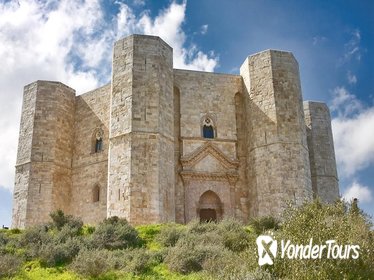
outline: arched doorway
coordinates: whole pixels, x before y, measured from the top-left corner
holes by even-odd
[[[200,219],[201,222],[207,222],[211,221],[215,222],[221,219],[222,215],[222,204],[220,199],[218,195],[214,192],[209,190],[209,191],[204,192],[201,196],[199,200],[198,215]]]

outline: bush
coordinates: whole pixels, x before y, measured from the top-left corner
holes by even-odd
[[[39,251],[43,244],[50,244],[52,241],[52,236],[48,234],[48,229],[46,226],[42,225],[43,226],[37,226],[26,229],[19,237],[19,241],[17,245],[17,247],[21,249],[25,249],[25,253],[27,260],[30,260],[39,256]]]
[[[88,251],[90,250],[81,250],[77,256],[69,267],[75,272],[83,276],[96,277],[115,269],[134,274],[140,274],[145,272],[149,268],[153,261],[153,257],[145,248],[138,248],[132,249],[110,251],[105,249]]]
[[[57,228],[55,229],[60,230],[65,226],[69,228],[77,230],[75,231],[79,231],[83,228],[83,223],[80,219],[76,218],[71,215],[65,215],[63,211],[61,210],[57,210],[49,214],[52,220],[52,223],[50,223],[50,227],[53,228]]]
[[[313,244],[324,244],[328,240],[336,240],[337,244],[342,245],[360,245],[360,254],[358,259],[327,259],[325,251],[321,259],[313,260],[306,259],[302,260],[277,259],[273,266],[274,271],[278,277],[286,277],[292,279],[371,279],[374,274],[374,242],[373,233],[370,229],[372,225],[365,215],[350,205],[343,202],[339,201],[334,204],[325,205],[318,201],[314,201],[297,208],[291,207],[284,213],[284,220],[282,224],[282,231],[277,233],[276,237],[280,239],[288,239],[294,244],[307,244],[313,237]]]
[[[256,236],[253,234],[250,235],[250,240],[246,249],[240,252],[235,252],[227,249],[223,250],[221,254],[218,255],[214,258],[209,258],[204,262],[203,267],[205,274],[204,279],[218,280],[235,279],[272,279],[274,278],[269,278],[270,274],[266,273],[257,273],[256,270],[259,269],[257,254]]]
[[[107,219],[100,223],[94,232],[91,236],[91,240],[90,244],[91,248],[104,249],[112,250],[121,249],[140,247],[143,243],[139,237],[137,231],[124,219],[120,219],[117,217],[113,217],[108,219]]]
[[[201,271],[205,262],[206,261],[211,258],[215,258],[218,256],[222,255],[225,250],[224,248],[218,246],[206,245],[199,244],[192,247],[185,244],[180,245],[178,244],[177,246],[170,248],[169,252],[165,259],[169,269],[172,271],[184,274],[187,274],[193,272]]]
[[[15,275],[20,269],[21,264],[22,262],[20,258],[16,256],[7,254],[0,254],[0,278],[3,277],[11,277]]]
[[[236,256],[233,252],[237,253],[246,250],[249,246],[250,240],[249,235],[238,221],[231,220],[224,220],[219,223],[201,223],[197,221],[193,221],[187,225],[187,229],[185,233],[178,236],[177,242],[174,247],[169,249],[165,261],[171,270],[184,274],[196,271],[200,271],[206,267],[205,263],[215,264],[219,270],[222,266],[219,262],[214,260],[224,260],[229,256]],[[164,236],[165,243],[170,240],[174,241],[176,233],[174,231],[168,230]]]
[[[251,219],[249,223],[253,229],[255,233],[259,235],[260,234],[264,232],[269,230],[273,230],[274,231],[279,229],[280,227],[280,221],[275,218],[271,216],[263,216],[265,217],[253,218]]]
[[[202,234],[207,232],[211,232],[217,230],[217,223],[213,222],[202,223],[197,220],[194,220],[187,224],[187,233],[198,234]]]
[[[102,250],[91,250],[93,251],[85,250],[81,250],[71,264],[69,268],[75,272],[83,276],[93,277],[97,277],[109,271],[115,267],[115,260],[113,257],[113,253],[110,251],[104,249]]]
[[[81,240],[76,238],[70,238],[63,243],[55,242],[44,244],[39,248],[38,256],[40,260],[43,265],[51,266],[55,266],[71,262],[76,255],[77,255],[81,248]]]
[[[225,247],[230,250],[235,252],[239,252],[245,250],[249,245],[249,234],[245,230],[240,222],[232,219],[226,219],[218,224],[218,229],[219,233],[222,237],[223,241]]]
[[[142,248],[135,248],[137,249],[126,250],[122,252],[122,256],[121,256],[117,259],[117,263],[120,263],[120,267],[123,271],[135,274],[139,274],[143,273],[148,269],[152,262],[152,256],[146,249]]]
[[[186,229],[182,226],[174,224],[169,224],[163,227],[162,227],[160,232],[157,236],[156,239],[162,246],[167,247],[174,247],[177,242],[185,233]]]
[[[9,240],[8,236],[3,232],[0,232],[0,249],[4,247],[5,247],[6,243],[7,244]]]
[[[64,216],[63,212],[58,212],[50,215],[54,217],[54,220],[52,224],[38,226],[26,229],[19,237],[19,241],[18,248],[25,248],[26,250],[25,254],[28,261],[36,258],[39,258],[42,264],[46,266],[54,266],[70,262],[76,256],[80,249],[84,244],[83,240],[80,235],[81,227],[82,229],[81,222],[69,216]]]

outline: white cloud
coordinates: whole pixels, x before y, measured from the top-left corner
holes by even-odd
[[[21,0],[0,2],[0,60],[3,64],[0,68],[0,129],[6,137],[2,137],[2,147],[7,147],[0,150],[0,185],[11,190],[13,186],[16,154],[23,86],[36,80],[58,80],[76,89],[78,93],[86,92],[109,80],[112,44],[115,40],[134,32],[160,36],[174,48],[174,66],[180,68],[209,71],[213,71],[218,62],[218,58],[212,53],[206,54],[192,44],[190,49],[186,47],[187,37],[182,28],[185,17],[186,3],[177,4],[173,2],[155,18],[151,17],[149,13],[145,12],[138,16],[125,4],[116,2],[119,7],[119,13],[108,17],[104,13],[99,0]],[[143,1],[135,1],[137,5],[142,5]]]
[[[206,24],[204,25],[202,25],[200,29],[201,34],[204,35],[207,33],[208,29],[208,25]]]
[[[344,191],[343,197],[345,200],[350,201],[356,198],[360,201],[358,202],[368,203],[372,201],[373,197],[372,198],[372,193],[369,187],[365,186],[362,185],[355,181],[354,181],[351,186],[349,186],[345,192]]]
[[[327,42],[327,38],[323,36],[315,36],[314,38],[313,36],[313,40],[312,42],[313,46],[316,46],[325,42],[326,40]]]
[[[357,83],[357,79],[356,75],[352,74],[349,70],[347,73],[347,79],[349,84],[355,84]]]
[[[344,87],[336,87],[333,91],[333,98],[332,103],[330,107],[332,111],[337,113],[340,118],[351,117],[363,111],[364,107],[364,106],[361,101],[356,98],[356,96],[348,92],[348,90]]]
[[[352,59],[355,59],[359,61],[361,60],[362,52],[363,51],[360,45],[361,39],[361,35],[360,30],[356,29],[350,32],[351,37],[349,41],[344,45],[345,51],[343,61],[344,62],[348,61]]]
[[[332,119],[332,125],[336,156],[340,172],[340,176],[347,177],[354,175],[358,171],[363,169],[374,163],[374,107],[367,107],[358,100],[355,95],[349,93],[343,86],[334,90],[335,95],[331,106],[330,107],[333,112],[337,112],[337,117]]]
[[[186,40],[186,35],[182,29],[182,25],[185,19],[186,2],[179,4],[172,2],[168,8],[164,10],[154,19],[150,18],[149,14],[145,13],[138,21],[130,21],[130,23],[136,23],[133,29],[142,33],[150,35],[157,35],[164,39],[166,43],[173,47],[174,68],[181,68],[191,70],[199,70],[212,72],[218,63],[218,57],[214,55],[208,54],[208,55],[198,50],[195,45],[190,45],[188,48],[184,47]]]

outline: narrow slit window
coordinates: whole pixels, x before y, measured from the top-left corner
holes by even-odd
[[[99,186],[95,186],[93,189],[93,202],[97,202],[100,201],[100,188]]]
[[[102,151],[102,143],[103,145],[102,141],[103,142],[102,138],[98,138],[100,139],[96,139],[95,148],[95,153],[97,153],[101,151]]]
[[[98,153],[102,151],[103,151],[103,134],[104,134],[102,129],[99,128],[95,130],[93,136],[93,140],[92,147],[93,145],[92,152],[94,153]]]

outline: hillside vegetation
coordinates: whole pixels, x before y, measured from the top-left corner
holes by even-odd
[[[246,226],[234,220],[224,220],[219,223],[201,223],[194,221],[187,225],[169,224],[140,226],[135,228],[128,224],[126,220],[113,217],[105,220],[95,227],[84,225],[79,219],[66,215],[61,210],[50,214],[52,222],[25,230],[0,230],[0,278],[13,279],[190,279],[374,279],[374,235],[369,220],[360,210],[355,203],[351,204],[337,202],[333,205],[324,205],[315,200],[298,208],[289,207],[285,212],[281,223],[271,217],[267,217],[250,221]],[[258,263],[256,239],[258,235],[271,231],[276,240],[289,240],[295,244],[308,244],[312,237],[314,244],[323,244],[328,240],[336,240],[337,244],[360,245],[360,254],[358,259],[339,259],[293,260],[276,258],[272,266],[267,265],[260,267]]]

